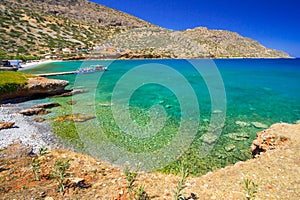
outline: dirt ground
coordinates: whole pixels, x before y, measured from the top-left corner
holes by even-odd
[[[139,186],[143,185],[145,192],[137,198],[137,192],[128,193],[128,187],[126,187],[126,177],[123,171],[114,166],[95,159],[87,155],[77,153],[64,150],[55,150],[43,155],[27,156],[23,156],[19,158],[9,158],[6,156],[1,156],[0,163],[0,199],[45,199],[49,200],[54,199],[112,199],[121,200],[130,199],[130,194],[135,195],[136,199],[155,199],[159,200],[164,199],[174,199],[174,195],[171,191],[176,189],[180,176],[162,174],[158,173],[148,173],[140,172],[137,177],[138,181],[134,183],[133,189],[136,191]],[[264,200],[269,199],[283,199],[296,200],[300,199],[300,124],[276,124],[267,130],[289,138],[284,146],[269,151],[256,158],[217,170],[200,177],[188,177],[185,183],[186,188],[181,193],[188,199],[227,199],[260,199]],[[67,172],[65,172],[66,178],[63,183],[65,187],[63,192],[58,192],[58,183],[60,179],[55,176],[55,162],[69,160],[69,167]],[[32,168],[33,164],[40,165],[37,169],[39,180],[34,180],[34,174]],[[251,184],[245,191],[245,180],[249,180],[253,183],[257,184],[257,187]],[[1,150],[0,154],[9,156],[11,149]],[[250,194],[252,189],[253,195]]]

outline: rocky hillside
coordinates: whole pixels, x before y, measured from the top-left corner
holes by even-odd
[[[205,27],[199,27],[194,29],[189,29],[182,32],[185,36],[195,41],[204,48],[205,51],[209,52],[209,54],[218,57],[262,57],[288,57],[288,54],[284,53],[284,52],[266,48],[258,42],[252,39],[243,37],[237,33],[224,30],[210,30]]]
[[[257,42],[228,31],[221,31],[209,30],[205,28],[199,28],[183,31],[173,31],[164,29],[122,12],[85,0],[1,0],[0,5],[0,58],[15,55],[32,55],[54,57],[72,57],[77,56],[86,57],[93,56],[98,57],[112,55],[131,58],[134,57],[183,57],[187,58],[202,57],[289,57],[285,53],[274,50],[268,49]]]

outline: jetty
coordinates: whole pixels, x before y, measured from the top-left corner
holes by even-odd
[[[74,74],[78,72],[76,71],[69,71],[67,72],[59,72],[51,73],[37,74],[36,75],[41,77],[52,76],[63,75]]]
[[[38,74],[36,75],[42,77],[51,76],[63,75],[74,74],[89,73],[100,72],[107,71],[107,67],[105,67],[101,65],[92,65],[89,67],[81,68],[76,70],[76,71],[61,72],[47,73],[42,74]]]

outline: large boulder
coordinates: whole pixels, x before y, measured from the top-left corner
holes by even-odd
[[[8,93],[1,94],[0,97],[0,101],[8,100],[12,99],[21,98],[30,98],[44,96],[49,96],[58,95],[63,93],[66,92],[65,87],[70,83],[67,81],[63,80],[49,79],[42,77],[34,77],[32,78],[28,78],[28,79],[25,86],[20,86],[16,91]]]
[[[18,114],[27,115],[25,116],[40,115],[46,114],[50,113],[43,108],[28,108],[30,109],[25,109],[18,112],[16,113]]]
[[[0,122],[0,130],[5,129],[11,128],[16,124],[13,122]]]

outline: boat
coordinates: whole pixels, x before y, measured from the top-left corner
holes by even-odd
[[[78,74],[81,73],[92,73],[96,71],[92,68],[87,67],[85,68],[81,68],[75,71],[74,73]]]
[[[107,67],[105,67],[101,65],[90,65],[89,67],[81,68],[75,71],[76,74],[81,73],[91,73],[101,71],[107,71]]]
[[[98,64],[99,65],[91,65],[90,67],[95,69],[95,71],[107,71],[107,67],[103,66]]]

